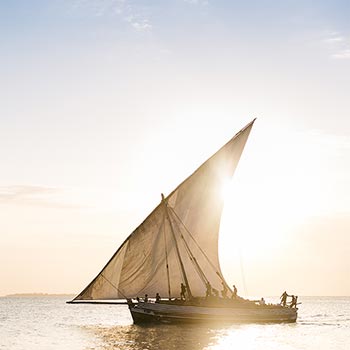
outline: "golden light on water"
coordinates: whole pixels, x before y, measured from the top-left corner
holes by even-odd
[[[227,329],[223,329],[218,331],[213,345],[207,347],[207,350],[230,350],[234,348],[241,350],[248,350],[254,349],[254,345],[261,332],[259,328],[253,326],[249,327],[238,327],[231,327]]]
[[[209,350],[229,350],[233,349],[246,350],[266,350],[267,348],[271,350],[279,350],[282,345],[284,349],[287,342],[281,333],[281,327],[284,327],[283,331],[293,330],[296,325],[256,325],[239,325],[218,329],[214,332],[216,332],[213,343],[204,349]]]
[[[246,350],[264,350],[268,349],[273,350],[287,349],[288,342],[284,336],[295,329],[295,324],[286,325],[266,324],[243,324],[225,325],[215,324],[207,325],[203,324],[173,325],[165,325],[144,327],[129,325],[108,328],[100,327],[94,329],[96,334],[103,342],[103,349],[117,349],[122,348],[126,350],[157,349],[213,350],[229,350],[233,349]]]

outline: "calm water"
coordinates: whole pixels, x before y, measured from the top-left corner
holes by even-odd
[[[260,325],[256,324],[214,327],[190,325],[182,326],[166,325],[143,327],[133,325],[126,305],[73,305],[65,304],[65,297],[27,297],[11,298],[0,298],[0,349],[13,350],[42,350],[78,350],[107,349],[140,350],[153,349],[168,350],[172,349],[185,350],[226,350],[231,349],[248,350],[286,350],[292,349],[345,350],[350,349],[350,297],[300,297],[299,321],[295,324]]]

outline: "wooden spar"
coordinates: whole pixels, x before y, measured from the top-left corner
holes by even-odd
[[[165,225],[165,215],[163,218],[163,224],[162,222],[163,230],[164,239],[165,249],[166,267],[167,275],[168,289],[168,293],[169,301],[171,298],[171,290],[170,281],[169,268],[168,261],[167,244],[166,238]]]
[[[179,250],[178,244],[176,238],[170,217],[168,212],[167,203],[163,194],[161,194],[162,198],[162,203],[164,204],[164,208],[171,230],[175,245],[176,251],[179,261],[181,269],[181,271],[186,287],[187,292],[190,300],[191,298],[192,300],[192,295],[188,280],[181,257]]]

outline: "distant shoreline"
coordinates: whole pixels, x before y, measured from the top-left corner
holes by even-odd
[[[12,293],[14,294],[0,295],[0,298],[15,297],[62,297],[73,298],[78,294],[74,293]],[[350,298],[350,295],[313,295],[315,296],[307,295],[299,295],[299,298]],[[279,298],[279,296],[275,295],[277,296],[266,296],[266,298]],[[253,296],[249,296],[245,298],[252,299],[257,298],[259,297]]]
[[[10,294],[2,296],[0,297],[68,297],[75,296],[75,294],[73,293],[33,293],[13,293],[15,294]]]

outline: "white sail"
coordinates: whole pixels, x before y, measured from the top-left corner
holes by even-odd
[[[227,285],[221,274],[218,255],[218,236],[223,205],[222,186],[234,173],[254,121],[252,121],[174,190],[171,194],[164,199],[145,220],[125,241],[94,280],[72,301],[129,298],[146,295],[153,296],[158,293],[163,297],[180,297],[180,284],[185,284],[191,296],[204,296],[206,289],[205,284],[209,281],[212,287],[218,290],[222,290],[222,283]]]

